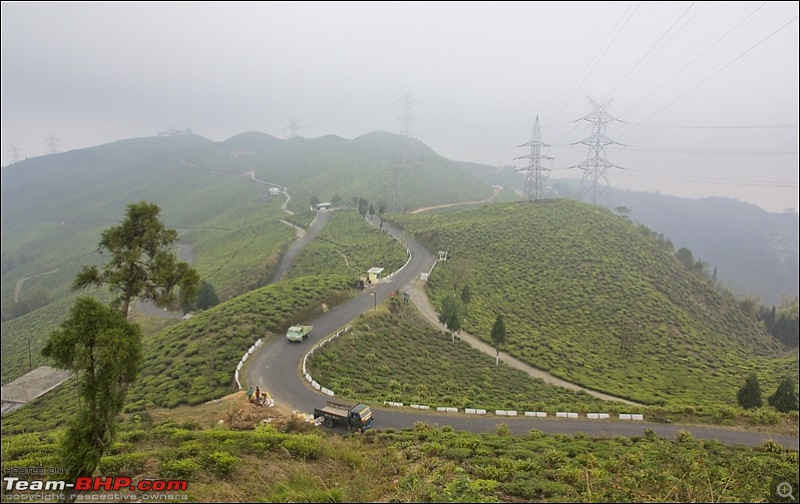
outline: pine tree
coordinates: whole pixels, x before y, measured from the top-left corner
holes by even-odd
[[[796,381],[789,376],[787,376],[781,381],[776,390],[775,393],[768,398],[768,404],[781,412],[786,413],[798,410],[798,397],[796,389]]]
[[[452,341],[454,344],[455,332],[461,330],[465,312],[463,305],[458,299],[453,296],[448,296],[443,299],[438,319],[443,324],[444,324],[451,333]]]
[[[746,409],[760,408],[763,404],[759,381],[755,373],[750,373],[746,379],[745,383],[739,390],[737,396],[738,405]]]
[[[499,357],[500,347],[506,340],[507,335],[503,315],[499,314],[496,319],[491,332],[491,338],[495,345],[496,353],[496,366],[499,365]]]

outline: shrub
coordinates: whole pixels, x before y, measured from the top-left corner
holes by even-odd
[[[534,428],[530,430],[529,435],[529,439],[534,440],[542,438],[547,436],[548,435],[541,431]]]
[[[163,479],[191,479],[201,468],[194,460],[188,459],[182,460],[166,460],[161,463],[159,469],[159,476]]]
[[[304,459],[317,459],[322,452],[322,445],[319,437],[311,435],[297,435],[284,440],[281,444],[288,452],[294,456]]]
[[[195,421],[187,421],[182,424],[181,424],[180,428],[191,431],[196,431],[201,430],[201,427],[199,423]]]
[[[222,478],[226,477],[232,473],[236,465],[237,458],[224,451],[216,451],[206,454],[203,458],[203,466],[214,475]]]
[[[496,430],[497,435],[503,437],[507,437],[512,435],[511,431],[507,424],[503,423],[501,423],[497,425]]]
[[[364,456],[361,451],[354,449],[347,448],[340,452],[339,456],[343,462],[347,464],[351,468],[355,468],[362,467],[365,462]]]
[[[765,452],[772,453],[783,453],[784,450],[782,446],[770,439],[767,440],[762,443],[762,448]]]
[[[106,456],[102,457],[100,461],[99,468],[100,473],[104,475],[123,476],[132,477],[143,472],[148,456],[144,453],[126,453],[126,454]]]
[[[284,433],[305,433],[310,431],[314,429],[314,424],[306,421],[296,416],[292,416],[283,426],[281,430]]]

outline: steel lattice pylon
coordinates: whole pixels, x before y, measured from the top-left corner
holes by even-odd
[[[524,190],[525,198],[530,201],[544,199],[544,176],[543,172],[549,170],[541,166],[541,159],[551,160],[554,158],[541,154],[541,148],[550,146],[541,141],[541,130],[537,114],[532,132],[532,138],[530,142],[521,145],[520,147],[531,146],[531,153],[514,159],[528,159],[529,163],[527,167],[517,169],[517,172],[526,172],[526,180]]]
[[[409,169],[409,163],[415,160],[416,154],[414,143],[413,121],[415,117],[412,112],[414,99],[410,92],[403,91],[403,97],[395,102],[402,102],[402,112],[400,116],[395,119],[400,119],[400,134],[403,142],[402,149],[402,153],[399,158],[392,162],[390,166],[391,172],[391,193],[392,205],[397,211],[404,210],[405,205],[401,193],[401,180],[407,173]]]
[[[618,120],[610,116],[606,110],[612,99],[603,104],[599,104],[588,98],[593,107],[593,112],[581,119],[592,123],[592,135],[579,143],[589,147],[586,161],[570,168],[578,168],[584,171],[581,182],[583,197],[596,206],[600,200],[605,201],[606,206],[611,206],[607,197],[608,179],[605,172],[611,168],[623,168],[607,161],[605,149],[608,145],[619,144],[608,138],[606,131],[606,124]]]

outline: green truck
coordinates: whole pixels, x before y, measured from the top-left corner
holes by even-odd
[[[360,403],[355,405],[350,405],[329,400],[324,408],[314,408],[314,418],[319,419],[326,427],[331,428],[340,424],[345,425],[349,431],[356,431],[363,432],[371,427],[373,420],[373,413],[368,405]]]
[[[286,336],[287,340],[291,342],[302,342],[302,340],[308,337],[311,332],[312,328],[312,324],[302,323],[295,325],[291,326],[287,331]]]

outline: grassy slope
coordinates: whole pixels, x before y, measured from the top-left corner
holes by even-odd
[[[294,237],[295,231],[289,226],[279,221],[285,215],[280,209],[280,202],[276,200],[264,200],[256,199],[239,205],[209,221],[204,226],[196,228],[186,235],[186,240],[192,243],[192,251],[195,257],[194,266],[205,280],[214,285],[221,299],[228,299],[266,284],[271,273],[277,265],[283,250]]]
[[[340,274],[356,279],[366,275],[367,270],[375,266],[385,268],[385,275],[396,271],[404,265],[408,257],[405,247],[394,238],[380,231],[378,227],[368,223],[353,209],[335,211],[313,242],[309,243],[298,255],[289,273],[289,277],[311,274]],[[377,223],[379,218],[375,217]]]
[[[181,162],[183,151],[145,160],[137,166],[119,168],[104,187],[87,185],[82,194],[83,205],[71,205],[69,197],[59,204],[46,201],[28,221],[18,222],[3,230],[3,300],[13,299],[16,283],[25,278],[22,292],[39,284],[47,289],[52,304],[15,321],[4,322],[2,328],[3,363],[12,363],[11,368],[3,366],[3,379],[15,378],[27,368],[27,338],[31,339],[32,353],[38,355],[45,337],[67,313],[69,305],[63,303],[74,296],[69,287],[76,273],[85,265],[105,262],[95,251],[102,231],[121,222],[127,204],[143,199],[159,204],[164,225],[182,230],[182,240],[195,245],[196,267],[202,278],[212,283],[222,299],[265,284],[283,247],[295,234],[290,227],[278,222],[285,214],[279,210],[280,202],[262,198],[262,187],[238,172],[213,171]]]
[[[17,378],[29,371],[29,362],[34,368],[43,365],[51,365],[41,355],[40,351],[44,346],[48,334],[58,328],[62,320],[67,317],[74,298],[69,297],[58,301],[20,317],[2,323],[3,344],[2,359],[2,379],[3,383]],[[29,344],[31,350],[29,355]]]
[[[528,436],[511,436],[500,424],[496,434],[476,434],[418,424],[415,429],[371,431],[362,436],[330,436],[305,424],[278,418],[272,423],[251,427],[262,415],[254,410],[258,407],[232,400],[222,407],[212,405],[180,423],[133,417],[122,426],[118,440],[101,460],[99,475],[131,477],[135,482],[144,478],[187,479],[186,495],[193,501],[214,502],[562,502],[584,501],[615,502],[677,501],[781,502],[774,489],[780,480],[797,484],[797,454],[769,443],[760,448],[726,447],[718,443],[697,441],[684,434],[676,442],[649,436],[641,438],[594,439],[581,434],[549,436],[533,431]],[[19,467],[58,467],[57,448],[61,431],[3,436],[3,471]],[[218,419],[224,424],[204,428]],[[242,420],[251,417],[249,428]],[[119,497],[131,497],[127,490]]]
[[[228,394],[234,386],[233,375],[237,364],[247,349],[259,339],[267,340],[282,332],[299,317],[312,316],[319,311],[321,302],[333,306],[347,297],[349,283],[345,277],[329,275],[302,277],[261,288],[199,313],[191,318],[154,335],[145,345],[145,363],[142,375],[132,388],[127,409],[136,410],[159,406],[173,407],[182,404],[197,404]]]
[[[643,402],[677,404],[736,404],[735,394],[747,372],[757,370],[765,390],[772,389],[787,370],[797,374],[797,358],[780,356],[780,347],[738,309],[733,299],[714,290],[707,281],[689,273],[665,250],[627,222],[603,209],[567,200],[552,200],[540,203],[494,205],[458,214],[401,216],[397,219],[435,250],[448,250],[448,261],[435,267],[429,287],[435,306],[451,291],[459,270],[467,270],[472,297],[466,330],[487,340],[497,313],[504,313],[508,332],[508,349],[519,358],[556,375],[588,387]],[[632,333],[630,355],[621,356],[621,335]]]
[[[350,296],[350,283],[348,278],[335,275],[305,276],[260,288],[197,314],[186,320],[177,321],[145,337],[143,367],[139,378],[131,385],[126,406],[128,410],[138,411],[155,407],[173,407],[184,404],[195,405],[224,396],[235,390],[234,372],[239,361],[249,347],[259,339],[266,341],[278,334],[283,334],[288,326],[297,321],[321,313],[322,302],[332,308]],[[60,425],[74,410],[78,400],[71,380],[57,392],[46,395],[3,418],[3,432],[16,432],[34,429],[39,430]],[[24,363],[27,372],[27,357]]]
[[[398,305],[393,314],[386,310],[362,315],[355,323],[352,331],[314,354],[309,372],[320,384],[353,401],[367,401],[380,404],[386,401],[464,408],[505,409],[524,411],[590,411],[609,410],[606,403],[585,393],[577,393],[546,384],[506,365],[495,366],[495,359],[462,343],[452,344],[450,335],[432,328],[412,305]],[[626,413],[631,407],[625,406]]]

